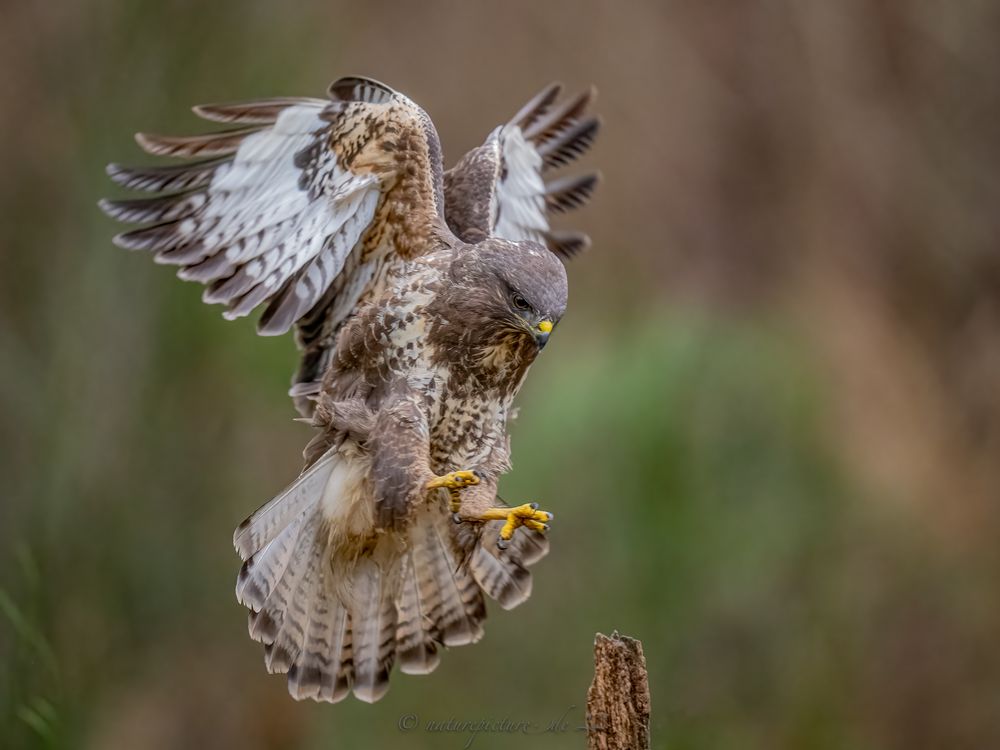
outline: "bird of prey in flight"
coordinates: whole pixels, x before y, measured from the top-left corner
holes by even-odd
[[[266,669],[285,674],[292,697],[337,702],[350,693],[372,703],[385,694],[394,662],[407,674],[426,674],[438,665],[441,647],[473,643],[482,637],[486,595],[510,609],[531,595],[530,565],[546,554],[549,513],[532,504],[508,506],[497,497],[497,479],[510,468],[508,429],[513,400],[528,370],[562,317],[568,300],[564,261],[590,244],[585,234],[551,230],[548,216],[586,203],[598,181],[595,174],[546,181],[546,174],[588,150],[600,124],[588,111],[594,92],[560,100],[560,86],[548,86],[445,173],[439,140],[429,116],[409,98],[369,78],[343,78],[330,85],[327,98],[277,98],[193,108],[205,120],[229,124],[228,129],[190,138],[137,134],[138,145],[153,155],[185,159],[173,165],[107,168],[114,183],[155,196],[102,202],[102,208],[117,220],[143,225],[114,238],[124,248],[151,252],[156,262],[179,266],[178,277],[204,284],[204,302],[225,304],[225,318],[239,318],[264,305],[257,332],[276,336],[294,328],[302,358],[290,394],[317,433],[305,449],[305,468],[296,480],[237,527],[233,542],[243,562],[236,586],[237,599],[249,609],[249,635],[264,644]]]

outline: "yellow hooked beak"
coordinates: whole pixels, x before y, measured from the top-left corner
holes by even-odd
[[[536,323],[535,332],[535,340],[539,348],[542,349],[547,342],[549,335],[553,328],[553,324],[550,320],[544,319]]]

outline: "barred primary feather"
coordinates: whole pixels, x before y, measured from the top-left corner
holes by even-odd
[[[551,84],[536,95],[505,125],[491,133],[483,145],[466,155],[445,177],[448,224],[461,236],[469,238],[493,235],[513,240],[527,239],[542,242],[565,260],[589,246],[589,239],[580,233],[559,233],[550,229],[549,214],[566,211],[586,205],[599,179],[599,174],[593,173],[543,182],[542,175],[548,171],[567,164],[584,154],[592,144],[600,128],[600,119],[586,114],[597,92],[592,88],[562,102],[556,101],[561,89],[560,84]],[[491,206],[491,212],[482,211],[485,205]]]
[[[564,132],[577,123],[592,103],[596,96],[596,90],[592,87],[587,90],[551,109],[546,111],[545,115],[539,118],[524,129],[525,138],[541,146],[554,137]]]
[[[349,148],[404,132],[423,144],[427,172],[439,175],[437,137],[427,126],[426,116],[412,102],[382,84],[353,77],[331,85],[332,100],[290,97],[197,106],[194,111],[205,119],[237,125],[230,130],[194,136],[137,135],[137,142],[150,154],[187,158],[214,157],[171,167],[108,167],[111,179],[128,188],[168,194],[146,199],[102,201],[100,205],[112,218],[146,225],[118,235],[115,242],[124,248],[154,252],[157,262],[181,266],[179,276],[210,285],[202,297],[208,302],[227,305],[226,318],[238,318],[269,302],[257,330],[269,336],[286,332],[333,288],[351,289],[355,298],[335,308],[346,317],[364,290],[336,279],[363,266],[347,262],[352,254],[362,252],[365,236],[391,237],[398,227],[372,226],[378,216],[384,221],[411,221],[414,214],[426,209],[429,223],[437,210],[431,205],[410,207],[410,212],[378,212],[378,207],[401,181],[392,178],[393,170],[410,168],[387,150],[372,152],[380,164],[355,165],[338,139],[351,143]],[[412,160],[413,152],[398,157]]]
[[[538,148],[538,153],[542,156],[544,165],[546,169],[564,165],[577,158],[585,152],[592,144],[598,132],[600,124],[598,118],[592,117],[575,123],[550,139],[541,142]]]
[[[543,238],[550,250],[565,260],[570,259],[590,248],[590,237],[582,232],[558,230],[552,230],[544,233]]]
[[[545,183],[545,202],[547,210],[554,213],[564,212],[581,207],[587,203],[599,180],[599,176],[595,173],[583,175],[567,177]]]
[[[190,136],[171,136],[143,133],[137,133],[135,137],[138,144],[143,150],[152,155],[190,158],[204,156],[227,156],[236,152],[247,137],[260,131],[259,127],[246,127],[221,132]]]
[[[544,88],[525,104],[509,122],[523,130],[527,129],[547,112],[562,91],[562,85],[554,81]]]
[[[127,189],[151,192],[168,192],[206,186],[220,167],[231,162],[227,156],[175,165],[166,166],[128,167],[116,164],[109,164],[105,171],[113,182]]]
[[[302,104],[323,106],[325,103],[321,100],[304,97],[276,97],[251,101],[197,105],[191,108],[193,112],[204,119],[215,122],[251,125],[269,125],[276,122],[281,112],[290,107]]]

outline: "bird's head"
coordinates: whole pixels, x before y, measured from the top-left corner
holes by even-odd
[[[459,309],[475,341],[487,346],[495,346],[503,342],[514,345],[519,350],[527,350],[534,354],[544,347],[566,308],[568,290],[565,270],[561,261],[543,245],[529,241],[513,242],[491,238],[460,252],[451,270],[452,288],[449,295],[453,306]]]

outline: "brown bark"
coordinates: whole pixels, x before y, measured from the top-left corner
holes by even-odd
[[[588,750],[647,750],[650,746],[649,730],[650,698],[646,666],[641,641],[619,635],[616,630],[610,637],[597,633],[595,640],[595,674],[587,696]]]

